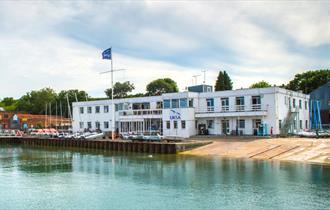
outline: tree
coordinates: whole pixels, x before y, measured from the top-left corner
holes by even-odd
[[[116,82],[113,87],[114,88],[113,90],[114,94],[114,98],[124,98],[128,97],[128,93],[132,92],[135,89],[134,84],[133,84],[128,81],[121,83],[120,82]],[[111,98],[111,88],[105,90],[105,94],[110,98]]]
[[[232,90],[233,86],[232,86],[233,84],[229,76],[226,71],[219,71],[219,72],[216,82],[215,87],[215,91],[230,90]]]
[[[71,117],[69,116],[68,101],[69,101],[70,110],[72,115],[72,102],[81,101],[85,101],[90,99],[86,91],[74,89],[70,89],[72,90],[64,90],[60,91],[57,97],[56,96],[56,101],[52,103],[52,114],[56,114],[56,104],[57,106],[57,114],[60,115],[61,107],[62,109],[62,116],[67,117]]]
[[[261,81],[260,81],[251,85],[250,88],[264,88],[271,87],[271,85],[267,82],[263,80]]]
[[[151,96],[156,95],[160,95],[164,93],[169,93],[178,92],[178,88],[177,83],[173,80],[169,78],[162,78],[153,81],[148,84],[146,88],[147,92],[147,95]]]
[[[313,70],[305,72],[300,74],[296,74],[293,80],[289,81],[289,83],[288,84],[283,86],[284,88],[292,90],[297,91],[301,90],[303,93],[308,94],[312,92],[314,90],[326,83],[330,81],[330,70],[326,69],[328,70]]]
[[[17,100],[13,99],[15,98],[10,97],[6,97],[2,99],[0,103],[0,107],[4,108],[7,111],[12,111],[16,110],[17,106]]]
[[[17,103],[17,110],[20,111],[27,112],[33,114],[44,114],[46,109],[46,104],[53,103],[56,99],[57,95],[53,89],[49,88],[45,88],[36,91],[32,91],[27,93],[20,98]]]

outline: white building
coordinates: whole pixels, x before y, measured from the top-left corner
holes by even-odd
[[[116,130],[123,134],[129,132],[150,134],[157,132],[162,134],[166,137],[181,137],[185,138],[199,134],[218,135],[258,135],[256,134],[268,135],[271,133],[275,135],[283,133],[292,133],[309,128],[309,96],[298,92],[291,91],[277,87],[272,87],[268,88],[231,90],[229,91],[205,92],[185,92],[164,94],[159,96],[119,99],[114,99],[115,107],[115,120]],[[96,101],[79,102],[73,103],[73,131],[80,131],[88,129],[94,130],[97,129],[104,131],[111,131],[111,100],[100,100]]]

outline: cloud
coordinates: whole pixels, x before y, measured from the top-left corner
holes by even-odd
[[[103,96],[103,90],[109,86],[109,75],[102,75],[98,73],[109,69],[109,62],[100,59],[100,54],[105,47],[114,46],[114,64],[116,68],[126,68],[126,71],[116,73],[117,81],[129,80],[136,84],[136,92],[143,92],[147,83],[160,77],[170,77],[177,81],[181,90],[192,83],[192,75],[201,74],[200,70],[207,69],[206,82],[213,86],[219,70],[226,70],[233,79],[235,88],[246,87],[259,80],[265,80],[275,84],[285,83],[296,73],[306,70],[324,68],[329,68],[330,28],[330,5],[326,2],[279,2],[211,2],[207,4],[199,2],[154,2],[150,1],[140,2],[62,2],[44,1],[40,2],[0,2],[0,72],[3,77],[0,84],[0,97],[11,95],[17,97],[32,89],[37,89],[48,86],[53,87],[58,90],[76,88],[87,90],[94,96]]]

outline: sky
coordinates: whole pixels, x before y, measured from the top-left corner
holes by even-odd
[[[198,85],[203,82],[202,70],[206,70],[206,84],[214,85],[218,72],[225,70],[230,75],[235,89],[245,88],[258,81],[265,80],[272,84],[280,85],[292,79],[296,73],[318,69],[330,69],[330,1],[122,1],[0,1],[0,98],[7,97],[18,98],[27,92],[50,86],[57,91],[69,89],[86,90],[92,97],[105,97],[104,90],[110,86],[110,74],[99,74],[110,69],[110,61],[101,59],[101,52],[109,47],[113,48],[113,69],[126,69],[115,73],[114,82],[130,81],[136,86],[134,93],[145,92],[146,84],[155,79],[169,77],[177,82],[180,91],[195,83],[192,75],[201,75],[197,80]]]

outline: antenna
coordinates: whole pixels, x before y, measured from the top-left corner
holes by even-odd
[[[195,80],[195,85],[197,85],[197,78],[202,75],[194,75],[192,76]]]
[[[205,84],[206,80],[206,71],[208,70],[202,70],[202,71],[204,75],[204,79],[203,84]]]

